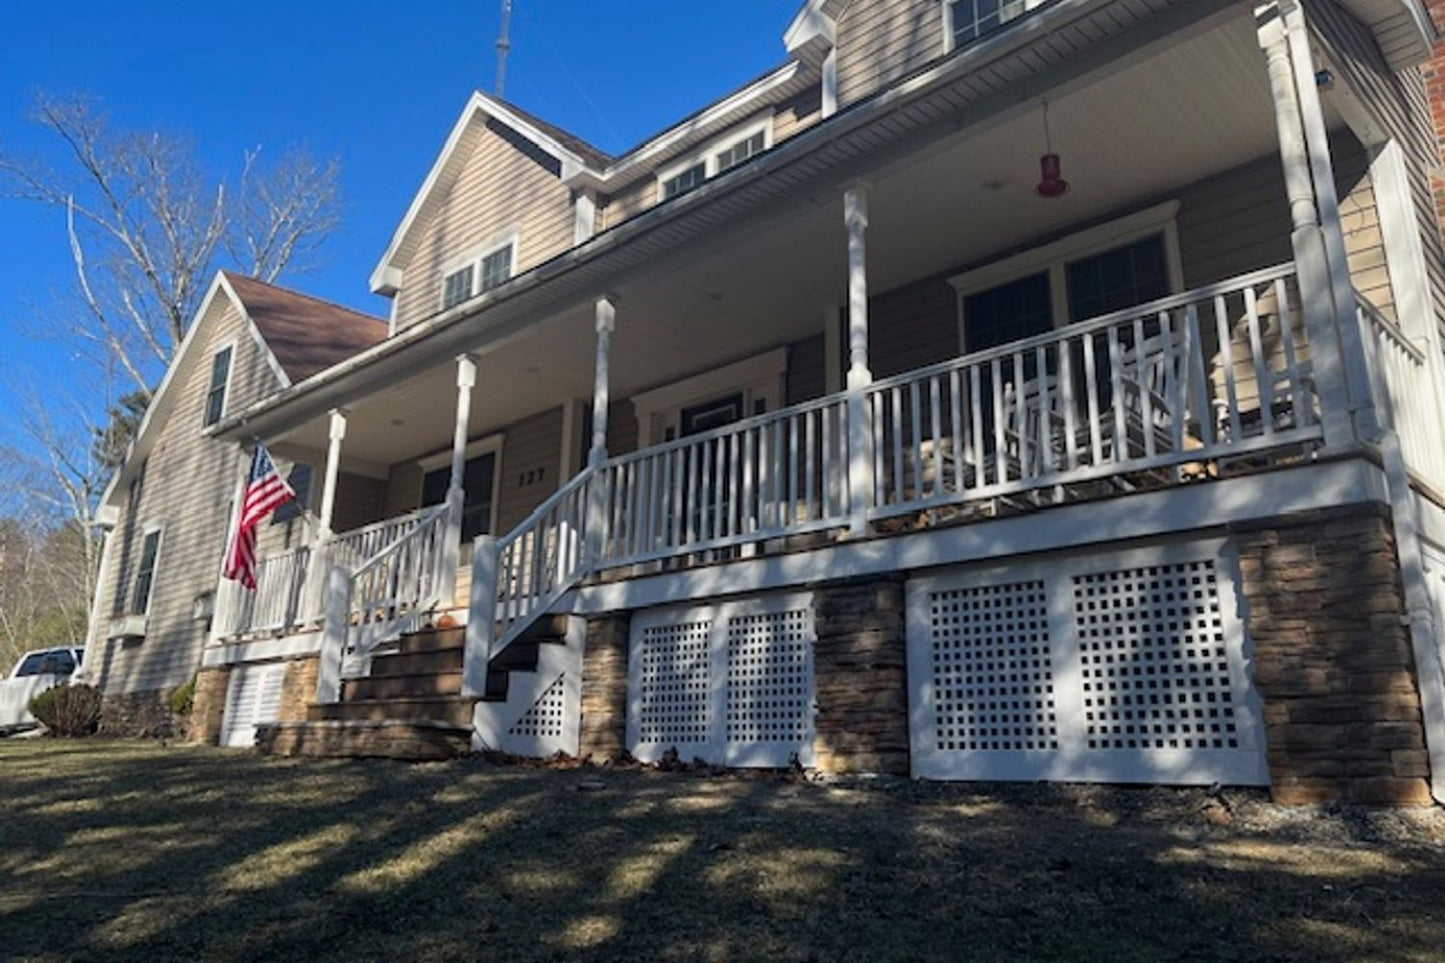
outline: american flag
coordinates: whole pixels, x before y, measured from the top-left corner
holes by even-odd
[[[255,449],[240,508],[236,516],[236,525],[228,545],[223,572],[225,578],[240,582],[249,590],[255,590],[256,525],[280,505],[295,498],[295,493],[281,476],[264,446],[258,442]]]

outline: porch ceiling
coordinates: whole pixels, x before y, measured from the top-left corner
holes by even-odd
[[[981,129],[976,127],[874,176],[869,237],[870,288],[877,292],[983,261],[1056,232],[1167,196],[1192,182],[1278,150],[1266,71],[1247,7],[1240,15],[1102,79],[1050,93],[1050,127],[1073,191],[1061,200],[1044,201],[1034,193],[1044,136],[1038,101]],[[621,288],[612,358],[612,396],[621,398],[767,349],[822,333],[825,314],[843,302],[846,278],[841,203],[832,193],[791,199],[793,209],[764,231],[723,232],[687,260]],[[480,360],[472,423],[478,436],[573,398],[591,398],[593,347],[591,306],[580,306],[490,350]],[[446,365],[355,404],[345,447],[348,457],[382,465],[443,448],[450,443],[455,402],[454,369]],[[293,431],[288,440],[317,450],[326,447],[324,418]]]

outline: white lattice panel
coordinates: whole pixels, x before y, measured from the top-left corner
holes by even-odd
[[[908,622],[912,760],[915,774],[926,778],[1118,782],[1266,784],[1258,698],[1249,684],[1248,648],[1225,542],[1213,540],[1123,552],[1069,557],[919,579],[910,583]]]
[[[1034,581],[974,587],[931,594],[930,613],[935,747],[941,751],[1052,751],[1058,748],[1047,601],[1044,582]]]
[[[811,748],[813,679],[812,658],[813,637],[812,612],[808,607],[772,612],[733,615],[727,622],[727,679],[724,732],[729,763],[743,765],[757,759],[759,765],[778,764],[778,750],[785,755]]]
[[[1236,749],[1239,745],[1228,659],[1214,561],[1197,561],[1083,575],[1073,580],[1075,620],[1080,656],[1088,749]]]
[[[567,705],[565,684],[567,679],[565,673],[549,686],[532,706],[509,730],[509,736],[536,739],[559,739],[563,736]]]
[[[711,652],[712,620],[702,619],[644,628],[636,654],[641,673],[638,744],[686,747],[708,742],[713,724],[711,689]]]
[[[286,666],[283,662],[274,664],[239,666],[233,668],[229,679],[220,740],[222,746],[230,748],[249,748],[255,746],[256,726],[278,720]]]
[[[813,649],[815,634],[810,596],[788,596],[642,614],[634,619],[630,671],[629,751],[642,761],[654,761],[672,748],[685,760],[696,758],[732,766],[785,766],[795,759],[811,765],[813,734]]]

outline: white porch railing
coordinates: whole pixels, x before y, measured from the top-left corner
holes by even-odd
[[[1407,470],[1437,491],[1445,490],[1445,441],[1430,401],[1434,392],[1427,354],[1374,305],[1361,295],[1357,299],[1358,318],[1371,374],[1376,409],[1383,427],[1394,429],[1398,435]]]
[[[834,396],[741,421],[725,427],[610,460],[604,464],[599,477],[603,503],[599,561],[608,565],[635,563],[754,542],[760,539],[840,527],[848,524],[848,445],[845,397]]]
[[[218,584],[215,613],[216,624],[213,633],[217,638],[232,639],[250,636],[284,634],[320,620],[319,598],[311,589],[315,553],[311,547],[302,547],[259,560],[256,565],[256,589],[248,592],[240,583],[223,579]]]
[[[324,596],[324,619],[317,701],[330,702],[340,698],[340,681],[345,675],[365,675],[376,647],[421,627],[439,606],[450,603],[455,581],[456,542],[459,536],[460,507],[451,500],[421,512],[403,534],[355,569],[340,564],[329,568]]]
[[[874,454],[871,518],[1151,471],[1177,476],[1185,465],[1321,438],[1318,409],[1292,266],[1284,266],[1161,300],[876,383],[867,390]]]

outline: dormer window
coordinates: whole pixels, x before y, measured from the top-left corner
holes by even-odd
[[[228,390],[233,351],[232,346],[227,346],[214,353],[212,360],[210,379],[206,396],[204,426],[209,427],[218,423],[224,414]]]
[[[497,288],[513,277],[517,244],[515,232],[500,242],[493,242],[483,246],[478,252],[459,263],[443,277],[442,309],[447,310],[473,297]]]
[[[1033,7],[1038,6],[1041,0],[961,0],[951,0],[948,4],[952,50],[961,49],[974,43],[1020,16]]]
[[[700,186],[706,181],[740,165],[771,147],[771,117],[740,130],[734,130],[708,144],[702,151],[659,173],[659,197],[665,201],[686,193]]]

